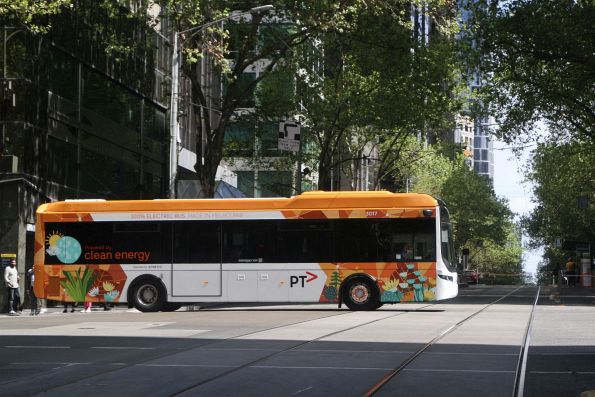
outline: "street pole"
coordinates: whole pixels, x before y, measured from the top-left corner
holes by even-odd
[[[303,149],[302,145],[303,137],[302,135],[303,133],[300,129],[300,136],[298,148],[298,163],[297,170],[296,187],[297,195],[300,195],[302,192],[302,161]]]
[[[178,41],[179,33],[175,32],[174,35],[173,41],[171,81],[172,86],[171,90],[170,121],[170,151],[169,174],[169,198],[174,199],[177,197],[177,191],[176,187],[177,181],[178,155],[178,144],[179,134],[178,111],[179,75],[179,54]]]

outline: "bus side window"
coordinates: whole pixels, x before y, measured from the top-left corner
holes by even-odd
[[[221,249],[220,222],[212,222],[200,221],[198,222],[179,222],[174,224],[173,249],[173,259],[174,263],[220,263],[221,259]]]
[[[271,221],[246,222],[240,221],[223,222],[223,262],[232,263],[273,262],[275,259],[275,223]]]
[[[335,261],[333,254],[333,241],[332,224],[327,220],[289,220],[278,223],[277,240],[277,252],[276,261],[282,263],[319,262],[330,262]]]
[[[376,236],[377,229],[375,220],[363,219],[339,219],[334,221],[336,241],[335,245],[337,248],[335,260],[341,262],[377,262],[378,252],[378,244]]]

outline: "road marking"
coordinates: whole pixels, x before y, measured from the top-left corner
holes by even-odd
[[[313,388],[314,387],[310,386],[309,387],[299,390],[293,393],[292,394],[292,395],[296,395],[305,391],[307,391]]]
[[[516,373],[512,370],[484,370],[462,369],[411,369],[405,368],[404,371],[413,372],[450,372],[473,373]]]
[[[14,348],[33,349],[69,349],[72,347],[68,346],[47,346],[21,345],[14,345],[10,346],[4,346],[4,348]]]
[[[425,354],[434,355],[469,355],[490,356],[518,356],[518,354],[512,353],[490,353],[468,352],[428,352]]]
[[[572,372],[570,371],[530,371],[531,374],[547,374],[545,375],[552,374],[572,374]]]
[[[390,354],[410,354],[414,352],[412,351],[386,350],[357,350],[335,349],[298,349],[293,352],[327,352],[334,353],[332,352],[341,353],[368,353],[375,354],[373,353]],[[467,355],[490,356],[518,356],[514,353],[494,353],[466,352],[427,352],[427,354],[434,355]],[[218,350],[224,350],[223,348]]]
[[[595,355],[595,352],[561,352],[559,353],[541,353],[531,354],[533,355],[552,356],[569,356],[578,355],[576,356],[585,355]]]
[[[334,353],[332,352],[341,353],[370,353],[375,354],[373,353],[392,354],[411,354],[413,351],[406,351],[384,350],[359,350],[337,349],[298,349],[293,352],[327,352]]]
[[[61,365],[72,366],[75,365],[88,365],[92,363],[86,362],[15,362],[13,363],[9,363],[9,365]]]
[[[210,365],[204,364],[136,364],[136,366],[147,367],[194,367],[215,368],[236,368],[239,366],[229,365],[216,365],[208,364]]]
[[[360,370],[381,371],[387,371],[393,368],[371,367],[347,367],[325,366],[264,366],[254,365],[249,368],[268,369],[317,369],[340,370]]]
[[[152,347],[131,347],[113,346],[101,346],[97,347],[91,347],[91,349],[106,349],[111,350],[109,349],[116,350],[153,350],[156,348]]]

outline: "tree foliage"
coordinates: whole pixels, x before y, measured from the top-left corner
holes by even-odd
[[[40,32],[46,32],[50,27],[48,21],[45,17],[52,15],[58,14],[64,10],[64,8],[68,8],[72,6],[73,0],[0,0],[0,18],[6,21],[11,21],[26,27],[33,31]]]
[[[514,223],[513,216],[506,201],[496,195],[489,180],[482,176],[477,175],[468,169],[463,158],[459,158],[454,162],[439,153],[438,149],[428,149],[428,155],[421,157],[412,169],[413,191],[431,194],[442,198],[450,211],[456,251],[461,253],[463,247],[470,249],[469,268],[478,269],[485,282],[510,284],[523,281],[522,266],[522,248],[519,227]]]
[[[453,126],[448,114],[453,114],[460,105],[453,93],[457,88],[455,79],[457,68],[452,38],[453,32],[450,22],[455,19],[452,5],[437,1],[430,3],[428,14],[435,20],[437,28],[428,36],[416,34],[416,28],[411,24],[410,5],[398,2],[378,1],[370,3],[355,16],[349,30],[327,30],[317,37],[323,50],[323,71],[301,66],[303,84],[299,88],[301,108],[309,125],[309,133],[317,151],[314,167],[319,171],[319,189],[330,189],[332,171],[339,168],[348,175],[356,169],[359,162],[368,159],[373,148],[377,150],[376,167],[378,187],[391,188],[402,157],[407,157],[407,138],[413,136],[436,137]]]
[[[537,271],[537,283],[543,285],[553,284],[554,283],[563,281],[560,277],[560,270],[565,269],[565,264],[568,257],[568,253],[554,246],[546,246],[543,253],[542,261],[538,264]]]
[[[508,236],[507,228],[511,222],[512,214],[505,200],[496,196],[490,181],[483,176],[478,175],[469,170],[463,165],[458,164],[442,186],[441,196],[452,209],[453,225],[457,246],[461,247],[471,244],[479,245],[481,241],[489,240],[499,245],[505,245]]]
[[[273,2],[275,10],[265,15],[257,14],[229,19],[223,26],[218,25],[181,35],[184,52],[183,73],[191,82],[196,124],[205,139],[197,139],[196,152],[204,155],[204,163],[198,162],[195,167],[203,188],[203,195],[210,196],[217,167],[225,154],[224,147],[227,126],[237,119],[242,100],[258,86],[257,117],[271,120],[299,116],[307,129],[309,144],[315,154],[310,165],[318,171],[320,189],[330,189],[332,171],[340,165],[350,165],[364,156],[363,146],[373,144],[384,146],[380,171],[388,174],[399,152],[395,150],[402,137],[418,133],[431,134],[443,130],[448,118],[444,116],[455,108],[452,93],[454,85],[452,31],[455,12],[453,3],[435,0],[426,5],[436,28],[429,41],[425,36],[416,35],[410,14],[411,4],[384,0],[337,2],[300,2],[286,0]],[[172,18],[176,31],[192,29],[227,15],[233,10],[248,10],[253,3],[232,1],[208,2],[186,0],[165,2],[165,13]],[[221,75],[226,89],[219,97],[201,83],[199,61],[208,61],[213,71]],[[284,100],[273,88],[286,86],[267,85],[267,80],[280,78],[280,70],[294,75],[295,96]],[[266,65],[256,79],[248,84],[241,84],[241,74],[257,62]],[[280,23],[293,24],[293,28],[283,30],[276,28]],[[264,32],[270,38],[263,42],[260,37]]]
[[[522,261],[523,250],[521,239],[521,231],[519,227],[511,222],[505,222],[505,230],[506,236],[504,244],[498,244],[491,240],[487,239],[480,245],[473,245],[470,251],[469,260],[470,268],[477,269],[483,283],[490,284],[520,284],[527,281],[523,270]]]
[[[561,135],[595,139],[595,56],[593,52],[595,45],[595,3],[590,0],[577,1],[571,0],[516,0],[505,2],[485,0],[475,10],[476,47],[479,67],[484,79],[480,99],[499,124],[498,133],[509,141],[519,138],[526,140],[535,139],[534,129],[538,121],[544,120],[551,131]]]
[[[225,136],[228,127],[241,108],[246,97],[286,59],[291,49],[307,41],[321,31],[345,29],[351,24],[350,20],[364,5],[362,1],[334,2],[319,2],[277,1],[271,3],[275,8],[274,12],[243,14],[233,17],[232,10],[248,10],[255,5],[251,2],[226,1],[206,2],[195,0],[164,1],[165,13],[171,18],[175,31],[181,32],[194,29],[180,36],[183,53],[182,71],[191,84],[191,103],[195,104],[194,113],[198,136],[195,152],[200,155],[195,167],[201,184],[201,196],[212,197],[214,193],[216,171],[224,155]],[[259,74],[253,81],[246,83],[241,78],[243,73],[254,64],[264,65]],[[212,71],[214,75],[220,76],[221,80],[207,86],[203,84],[200,73],[206,69]],[[276,30],[276,23],[296,23],[296,28],[288,32]],[[272,39],[264,41],[259,40],[263,33],[270,35]],[[212,88],[217,85],[225,85],[223,92],[218,92]],[[197,68],[198,61],[204,59],[209,65]],[[226,24],[210,24],[223,18]],[[237,39],[232,43],[234,28]]]
[[[553,246],[557,240],[591,243],[595,242],[595,177],[595,171],[593,167],[595,163],[595,145],[591,142],[584,143],[576,142],[571,142],[561,145],[554,142],[550,142],[539,145],[534,152],[531,171],[526,175],[534,184],[534,199],[536,206],[532,214],[524,219],[525,225],[535,246]]]

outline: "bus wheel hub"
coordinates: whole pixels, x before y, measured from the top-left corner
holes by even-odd
[[[351,291],[351,295],[354,302],[359,303],[363,303],[367,301],[369,297],[369,293],[367,288],[363,285],[356,285]]]

